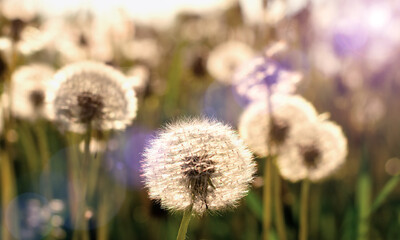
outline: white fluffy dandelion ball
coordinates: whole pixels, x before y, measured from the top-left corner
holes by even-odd
[[[130,81],[119,71],[102,63],[89,61],[84,61],[68,65],[58,71],[54,77],[54,80],[57,84],[53,97],[53,110],[56,120],[61,123],[64,129],[75,132],[84,132],[89,122],[93,128],[101,130],[118,129],[123,129],[132,122],[136,116],[137,106],[137,98]]]
[[[293,134],[282,149],[277,161],[280,172],[284,178],[294,182],[304,179],[308,179],[315,182],[327,177],[340,167],[345,161],[347,154],[347,140],[344,135],[341,128],[336,124],[330,121],[317,121],[304,124],[302,128],[297,128],[291,133]]]
[[[145,151],[143,165],[143,173],[145,184],[149,191],[150,198],[160,201],[163,207],[172,210],[187,210],[192,206],[194,213],[201,214],[208,210],[218,210],[228,207],[233,207],[247,192],[250,183],[256,170],[256,166],[251,153],[245,146],[243,142],[230,127],[219,122],[207,119],[192,119],[175,123],[168,126],[153,139]]]
[[[236,69],[238,67],[246,61],[250,60],[255,54],[251,47],[242,42],[234,41],[228,41],[217,46],[210,54],[207,61],[207,70],[216,80],[226,84],[230,84],[233,80],[233,76]]]
[[[20,67],[13,73],[11,81],[12,86],[11,89],[11,111],[14,116],[25,119],[32,120],[42,117],[49,117],[49,114],[46,110],[46,101],[45,103],[46,96],[51,89],[51,80],[55,71],[51,66],[43,64],[32,64]]]
[[[312,104],[300,96],[294,95],[273,95],[271,99],[271,110],[269,110],[267,101],[256,102],[247,107],[245,111],[242,114],[239,123],[239,132],[242,138],[257,155],[264,156],[270,155],[268,146],[270,143],[271,151],[278,151],[277,147],[283,144],[289,137],[293,129],[297,127],[302,127],[303,124],[317,119],[317,113]]]

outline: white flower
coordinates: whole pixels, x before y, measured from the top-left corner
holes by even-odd
[[[54,73],[54,69],[50,66],[42,64],[31,64],[19,68],[13,73],[11,81],[11,112],[14,116],[26,119],[33,120],[37,119],[39,117],[49,117],[49,114],[46,110],[45,103],[46,95],[50,87],[50,82]]]
[[[233,82],[233,75],[237,67],[241,65],[246,61],[251,59],[254,55],[254,51],[249,46],[244,43],[235,41],[228,41],[216,47],[210,54],[207,61],[207,69],[212,76],[218,81],[229,84]]]
[[[245,146],[243,142],[231,128],[216,121],[205,119],[194,119],[183,121],[170,125],[160,132],[157,137],[153,140],[145,151],[143,167],[145,183],[149,191],[150,198],[161,201],[163,207],[173,210],[187,210],[192,204],[194,213],[202,214],[205,210],[219,210],[236,204],[240,198],[244,196],[256,170],[251,152]]]
[[[294,129],[290,137],[284,146],[282,146],[277,162],[281,174],[284,178],[294,182],[307,178],[312,181],[318,181],[330,175],[344,163],[347,153],[347,141],[340,127],[336,124],[330,121],[315,121],[313,122],[305,123],[302,127]]]
[[[273,95],[271,99],[271,112],[269,109],[267,102],[256,102],[248,106],[244,112],[243,112],[239,122],[239,133],[243,139],[255,153],[261,156],[266,156],[271,153],[268,150],[268,144],[272,144],[272,154],[276,153],[278,147],[286,142],[289,137],[291,131],[296,127],[300,127],[305,123],[309,121],[313,121],[317,119],[317,114],[315,108],[307,101],[303,98],[299,96]],[[272,116],[273,124],[270,120]]]
[[[116,69],[101,63],[88,61],[84,61],[69,65],[58,71],[54,77],[57,86],[52,97],[53,102],[52,111],[56,116],[56,120],[62,124],[64,128],[76,132],[83,132],[89,123],[95,128],[100,130],[119,129],[125,128],[136,117],[137,105],[137,99],[132,86],[124,75]]]

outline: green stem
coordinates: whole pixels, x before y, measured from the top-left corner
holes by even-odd
[[[7,209],[8,205],[13,198],[16,194],[16,182],[15,175],[12,164],[12,160],[9,157],[7,152],[2,152],[1,150],[0,155],[1,159],[0,164],[0,182],[2,187],[0,188],[1,198],[1,206],[3,209]],[[0,238],[5,240],[12,239],[11,235],[3,224],[1,227],[1,233]],[[13,226],[18,226],[18,223],[12,221],[12,224],[16,224]],[[1,215],[0,218],[1,221],[5,222],[5,217],[3,220]]]
[[[32,133],[28,126],[24,123],[20,123],[18,127],[19,127],[19,135],[20,135],[19,139],[23,149],[26,157],[28,170],[31,175],[32,178],[34,174],[36,174],[40,167],[36,165],[39,161],[38,153],[34,143],[35,143]]]
[[[268,240],[269,238],[271,226],[271,195],[272,185],[271,181],[272,181],[271,177],[272,167],[272,159],[268,157],[266,160],[264,168],[264,179],[263,200],[264,204],[263,209],[263,228],[264,240]]]
[[[371,214],[383,204],[385,200],[389,195],[395,188],[398,184],[400,181],[400,172],[399,172],[388,181],[375,199],[375,200],[373,203],[369,214]]]
[[[179,229],[177,237],[177,240],[183,240],[185,239],[188,227],[192,213],[192,205],[189,209],[184,211],[184,213]]]
[[[358,180],[357,187],[357,191],[358,213],[359,211],[358,220],[358,235],[357,239],[360,240],[364,240],[368,239],[369,235],[369,230],[370,226],[369,221],[369,215],[371,207],[371,190],[372,192],[371,185],[372,185],[371,180],[367,172],[362,172]]]
[[[283,209],[281,195],[281,179],[277,168],[275,165],[274,174],[274,198],[275,208],[276,224],[278,235],[280,240],[286,240],[286,235],[285,222],[283,213]]]
[[[302,185],[301,194],[301,198],[300,227],[299,240],[307,240],[308,230],[308,209],[309,193],[310,183],[308,179],[304,179]]]
[[[76,227],[80,227],[81,231],[79,235],[74,232],[74,238],[78,238],[80,234],[80,240],[81,239],[89,239],[87,228],[88,227],[87,222],[85,219],[85,212],[87,199],[88,183],[88,177],[87,171],[89,170],[91,159],[90,147],[90,143],[92,131],[91,123],[90,122],[87,124],[87,128],[84,140],[84,155],[80,165],[80,169],[76,170],[80,172],[78,182],[79,184],[75,185],[80,191],[77,198],[79,202],[77,203],[78,207],[77,206],[76,223]]]
[[[46,192],[45,194],[48,199],[51,199],[52,195],[50,180],[50,155],[49,148],[47,142],[47,137],[45,129],[46,126],[44,121],[39,119],[38,124],[35,125],[35,131],[37,136],[41,160],[42,163],[43,173],[47,181],[46,182]]]

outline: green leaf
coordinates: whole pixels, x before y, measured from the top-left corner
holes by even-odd
[[[399,182],[400,180],[400,174],[396,174],[398,175],[393,176],[385,185],[381,191],[375,199],[375,200],[372,205],[370,214],[376,210],[382,205],[384,201],[388,196],[395,188]]]
[[[250,191],[246,198],[246,202],[249,208],[257,218],[261,222],[263,218],[262,213],[262,205],[260,197],[252,191]]]

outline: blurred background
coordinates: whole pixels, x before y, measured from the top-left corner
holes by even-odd
[[[319,113],[327,113],[331,119],[341,125],[348,140],[349,152],[346,163],[336,175],[325,181],[311,185],[309,239],[400,239],[400,190],[397,185],[400,168],[400,55],[400,1],[394,0],[225,0],[130,1],[126,0],[103,1],[85,0],[56,1],[52,0],[0,0],[0,69],[2,97],[2,108],[8,109],[4,85],[18,67],[36,63],[44,64],[56,70],[72,62],[88,59],[104,62],[122,71],[134,84],[139,100],[137,117],[126,131],[112,132],[99,137],[99,143],[94,151],[102,157],[99,174],[101,190],[95,191],[85,215],[90,224],[89,229],[78,229],[72,222],[69,188],[80,184],[71,180],[70,153],[79,150],[79,136],[63,134],[49,121],[20,115],[2,116],[12,122],[12,126],[1,130],[1,146],[1,239],[75,239],[74,232],[87,231],[86,239],[175,239],[181,217],[181,213],[169,213],[149,199],[142,183],[140,165],[143,149],[150,138],[163,125],[184,116],[209,116],[236,127],[242,110],[254,99],[265,94],[259,85],[251,95],[233,80],[234,69],[254,57],[267,52],[288,77],[302,76],[295,92],[312,102]],[[259,171],[251,190],[236,209],[195,218],[191,221],[188,233],[188,239],[261,239],[262,223],[262,171]],[[297,239],[299,224],[299,183],[282,182],[282,195],[288,239]],[[357,234],[363,221],[367,221],[367,237],[361,238]],[[46,139],[46,156],[40,141]],[[261,170],[264,159],[256,159]],[[271,239],[278,239],[273,231]]]

